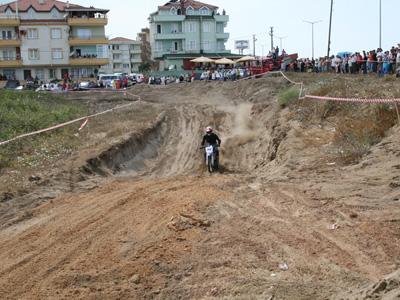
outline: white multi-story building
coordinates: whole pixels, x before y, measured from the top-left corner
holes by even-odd
[[[101,66],[108,64],[108,40],[105,35],[105,27],[107,23],[107,16],[108,10],[82,6],[54,0],[18,0],[0,6],[0,74],[8,78],[14,78],[20,80],[35,78],[46,81],[53,79],[61,79],[68,75],[75,79],[97,75]]]
[[[142,62],[141,55],[141,43],[142,42],[121,37],[117,37],[109,40],[109,64],[102,67],[100,71],[102,73],[110,74],[111,73],[126,73],[126,74],[138,72],[139,71],[139,67]]]
[[[159,61],[161,70],[173,67],[179,70],[193,67],[189,60],[201,56],[206,56],[211,58],[232,57],[231,52],[224,47],[229,38],[229,33],[225,32],[229,17],[224,10],[220,14],[217,6],[212,5],[193,0],[171,0],[163,5],[158,7],[157,11],[151,14],[149,18],[150,24],[150,40],[152,52],[152,58]]]

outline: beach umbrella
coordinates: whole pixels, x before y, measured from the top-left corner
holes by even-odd
[[[198,63],[214,63],[214,60],[211,59],[207,57],[206,57],[203,56],[199,57],[195,59],[191,60],[191,62]]]
[[[241,58],[236,61],[237,63],[244,62],[256,61],[256,58],[252,56],[245,56]]]
[[[227,58],[221,58],[223,59],[216,60],[215,63],[218,64],[225,65],[229,65],[227,64],[232,65],[236,63],[234,61]]]

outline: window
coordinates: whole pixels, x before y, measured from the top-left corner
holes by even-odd
[[[155,50],[158,51],[163,51],[163,46],[162,42],[158,41],[156,41],[155,46]]]
[[[179,28],[178,24],[174,23],[172,23],[171,26],[171,33],[178,33],[179,29]]]
[[[113,45],[112,48],[112,50],[119,50],[119,45]]]
[[[1,36],[2,39],[4,40],[8,40],[12,39],[12,31],[6,30],[4,30],[0,33],[2,33]]]
[[[193,33],[196,32],[196,23],[194,22],[188,22],[187,25],[187,32]]]
[[[125,69],[130,68],[130,65],[128,64],[123,64],[123,68]]]
[[[188,50],[196,50],[196,41],[189,41],[188,44]]]
[[[27,38],[30,39],[38,39],[39,37],[38,29],[36,28],[29,28],[27,32]]]
[[[12,80],[10,79],[15,79],[16,77],[16,71],[13,69],[5,69],[3,70],[3,74],[7,79]]]
[[[172,50],[174,51],[178,51],[179,47],[179,46],[178,42],[172,42]]]
[[[206,7],[202,7],[200,10],[200,15],[209,15],[209,9]]]
[[[108,58],[108,56],[109,54],[107,45],[98,45],[96,46],[97,58]]]
[[[158,24],[157,27],[157,34],[161,34],[162,32],[162,28],[160,24]]]
[[[203,44],[203,50],[211,50],[211,42],[209,41],[204,41]]]
[[[60,28],[51,28],[51,39],[61,39],[62,37],[62,32]]]
[[[173,15],[177,15],[177,9],[174,7],[172,7],[170,11],[170,14]]]
[[[217,50],[220,51],[224,51],[225,49],[225,45],[223,41],[218,41],[217,44]]]
[[[188,15],[194,15],[194,10],[190,5],[188,8],[187,6],[186,13]]]
[[[7,19],[8,17],[9,19],[12,15],[12,12],[10,8],[8,8],[6,12]]]
[[[4,49],[2,52],[2,59],[7,61],[8,60],[14,60],[15,58],[15,54],[14,50],[8,49]]]
[[[54,48],[56,49],[52,49],[52,58],[55,59],[63,59],[63,51],[62,49]]]
[[[40,80],[44,80],[45,79],[44,76],[44,70],[42,69],[38,69],[34,72],[36,73],[36,77]]]
[[[39,49],[28,49],[28,56],[30,60],[38,60],[39,58]]]
[[[78,28],[77,33],[78,38],[83,39],[91,39],[92,35],[92,33],[90,29],[79,29]]]
[[[49,78],[52,79],[56,78],[56,70],[54,69],[49,69]]]
[[[28,12],[28,18],[31,19],[35,19],[36,15],[34,9],[32,8],[30,8]]]
[[[211,26],[212,28],[211,22],[204,22],[203,25],[203,32],[208,33],[212,32],[211,31]]]
[[[222,23],[217,23],[216,30],[217,33],[223,33],[224,31],[224,24]]]
[[[57,9],[55,8],[53,8],[51,12],[51,15],[53,19],[55,19],[59,18],[59,14]]]
[[[113,54],[113,59],[115,60],[119,60],[121,58],[120,54]]]

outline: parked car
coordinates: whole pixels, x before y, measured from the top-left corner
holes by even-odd
[[[21,86],[19,81],[17,80],[7,80],[5,87],[4,87],[5,89],[14,90]]]
[[[112,87],[113,82],[117,80],[121,80],[121,76],[120,75],[110,74],[103,74],[99,75],[99,83],[100,87],[106,87],[104,88],[111,87]]]
[[[57,83],[50,83],[48,84],[42,84],[38,89],[37,87],[36,92],[41,91],[62,91],[62,85]]]
[[[96,83],[92,81],[85,81],[87,82],[83,82],[79,83],[79,89],[82,90],[87,90],[92,89],[99,88],[99,85]]]
[[[130,75],[128,77],[132,80],[137,82],[135,83],[143,83],[144,81],[144,75],[142,74],[130,73],[132,74],[128,74]]]
[[[27,81],[23,88],[25,90],[30,90],[35,91],[38,87],[39,89],[40,85],[32,81]]]

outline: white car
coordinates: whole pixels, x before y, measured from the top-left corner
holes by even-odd
[[[60,84],[56,83],[51,83],[47,84],[42,84],[38,89],[37,87],[36,92],[41,91],[62,91],[62,86]]]

